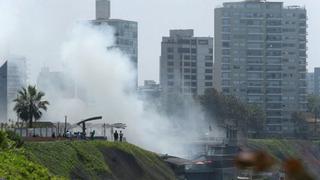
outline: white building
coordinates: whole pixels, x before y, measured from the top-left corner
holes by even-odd
[[[160,67],[160,84],[164,94],[196,95],[203,95],[206,89],[213,88],[213,37],[194,37],[194,32],[190,29],[186,30],[170,30],[170,37],[163,37],[161,46]]]
[[[0,70],[0,123],[3,122],[8,122],[9,119],[14,120],[16,120],[17,116],[13,110],[14,104],[13,100],[16,98],[19,90],[27,85],[27,81],[26,60],[24,57],[12,57],[14,56],[7,58],[5,62],[1,65]]]
[[[138,23],[134,21],[131,21],[119,19],[110,19],[110,1],[108,0],[96,0],[96,20],[91,21],[95,25],[108,25],[114,28],[115,44],[114,48],[118,48],[125,54],[130,58],[132,65],[135,69],[135,74],[133,74],[136,80],[135,84],[137,88],[138,84],[138,30]]]

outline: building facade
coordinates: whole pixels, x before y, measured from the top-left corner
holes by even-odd
[[[314,93],[315,95],[319,95],[320,97],[320,68],[316,67],[315,69],[314,67],[314,83],[313,81],[314,87]]]
[[[21,57],[11,57],[3,64],[0,68],[0,123],[3,123],[8,122],[9,119],[14,120],[16,120],[16,116],[13,110],[14,105],[13,100],[17,97],[18,91],[19,90],[27,85],[26,59]]]
[[[135,84],[137,88],[138,84],[138,30],[138,23],[134,21],[131,21],[119,19],[110,19],[110,1],[108,0],[96,0],[96,20],[91,21],[93,25],[107,25],[112,27],[114,31],[115,43],[114,47],[108,47],[111,48],[119,48],[123,53],[129,57],[133,67],[135,70],[135,74],[132,76],[134,76],[136,80]]]
[[[267,118],[265,124],[265,131],[271,134],[292,134],[295,128],[291,121],[291,116],[293,112],[306,110],[306,94],[306,37],[307,17],[305,8],[297,6],[293,6],[285,7],[282,2],[270,2],[259,0],[248,0],[240,2],[224,3],[223,6],[215,9],[215,51],[214,76],[215,87],[220,91],[227,95],[234,95],[238,97],[243,101],[260,106],[265,110]]]
[[[307,78],[306,76],[307,82],[307,93],[310,95],[315,94],[315,85],[314,81],[315,83],[314,73],[307,73]]]
[[[138,92],[138,94],[139,96],[148,100],[156,98],[159,98],[161,95],[162,90],[161,89],[160,84],[157,84],[156,81],[152,80],[145,80],[144,83],[144,85],[139,87]]]
[[[194,33],[193,30],[170,30],[170,37],[163,37],[161,46],[160,67],[160,84],[164,94],[198,95],[203,95],[206,89],[213,88],[213,37],[194,37]]]

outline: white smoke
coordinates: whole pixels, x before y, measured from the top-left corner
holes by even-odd
[[[64,99],[59,92],[51,92],[47,96],[51,104],[44,120],[58,121],[62,122],[64,115],[68,115],[71,122],[75,122],[81,119],[102,114],[104,123],[117,123],[119,122],[127,124],[125,135],[128,141],[153,151],[160,153],[167,153],[175,155],[186,155],[186,149],[184,145],[189,143],[208,130],[208,125],[205,123],[204,116],[199,106],[192,102],[184,115],[183,119],[167,117],[145,102],[138,99],[135,94],[128,90],[133,88],[135,84],[135,71],[131,66],[129,59],[119,49],[111,48],[114,44],[113,30],[109,27],[94,27],[85,23],[77,23],[71,28],[64,28],[64,31],[47,23],[48,20],[52,20],[54,26],[63,26],[57,22],[61,20],[45,13],[39,18],[34,12],[35,9],[42,8],[40,1],[6,1],[0,1],[0,23],[2,27],[0,31],[0,57],[12,54],[26,57],[29,61],[30,70],[32,73],[31,78],[31,82],[35,82],[35,78],[40,69],[43,65],[56,67],[60,67],[64,72],[72,77],[77,85],[85,89],[89,104],[76,98],[72,99]],[[25,14],[31,13],[31,16],[24,16]]]
[[[72,74],[78,84],[85,87],[88,96],[93,102],[94,106],[87,109],[86,116],[102,115],[104,119],[108,123],[125,123],[128,127],[125,132],[128,141],[142,146],[148,149],[161,153],[168,153],[178,155],[186,154],[185,149],[183,145],[189,143],[201,134],[208,130],[208,125],[204,124],[204,116],[199,107],[198,107],[191,100],[183,120],[178,120],[167,117],[159,113],[151,106],[145,107],[146,103],[138,99],[136,95],[127,89],[133,89],[135,84],[135,71],[131,66],[129,58],[124,55],[119,49],[105,47],[113,47],[113,38],[112,27],[94,27],[87,24],[78,24],[73,31],[71,38],[64,44],[62,53],[64,62],[68,65],[69,70]]]

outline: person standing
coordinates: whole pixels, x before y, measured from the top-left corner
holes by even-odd
[[[121,130],[120,132],[120,142],[124,141],[123,140],[123,134]]]
[[[118,137],[119,137],[117,130],[114,132],[114,141],[118,141]]]

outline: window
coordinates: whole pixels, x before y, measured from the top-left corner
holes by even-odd
[[[231,31],[230,27],[223,27],[222,31],[223,29],[223,32],[231,32]],[[206,43],[206,45],[207,45],[207,44]]]
[[[222,21],[223,25],[229,25],[230,24],[230,20],[228,19],[223,19]]]
[[[178,48],[178,53],[190,53],[190,49],[188,48]]]
[[[205,60],[213,60],[213,56],[205,56]]]
[[[212,80],[212,76],[205,76],[205,80]]]
[[[230,78],[231,77],[231,73],[227,73],[223,72],[221,76],[223,77],[221,78]]]
[[[190,66],[192,64],[189,62],[184,62],[184,66]]]
[[[274,48],[281,48],[282,46],[282,44],[280,43],[268,43],[267,46],[267,48],[271,48],[269,49]]]
[[[213,85],[213,83],[211,82],[205,82],[205,86],[210,87],[214,86]]]
[[[196,60],[197,58],[197,56],[192,55],[191,58],[191,60]]]
[[[225,55],[230,55],[230,52],[232,52],[228,49],[223,49],[222,54]]]
[[[174,52],[174,48],[170,47],[168,48],[167,49],[168,54],[169,53],[173,53]]]
[[[197,70],[195,69],[191,69],[192,74],[193,73],[197,73]]]
[[[173,79],[174,77],[174,75],[169,75],[171,74],[167,75],[168,80],[169,79]]]
[[[170,81],[168,81],[168,86],[173,86],[174,84],[174,82]]]
[[[197,53],[197,49],[196,48],[192,48],[191,51],[191,53],[195,53],[193,54]]]
[[[214,71],[211,69],[205,69],[205,73],[212,73]]]
[[[208,40],[200,40],[199,39],[198,44],[203,45],[208,45]]]
[[[281,41],[281,35],[267,35],[266,40],[271,41]]]
[[[174,72],[173,68],[168,68],[167,72],[169,73],[173,73]]]
[[[280,26],[282,24],[281,21],[282,20],[268,20],[267,23],[267,25],[274,26]]]
[[[184,75],[184,79],[190,79],[192,77],[189,75]]]
[[[213,65],[213,63],[211,62],[206,62],[205,65],[207,67],[212,67]]]
[[[222,60],[222,62],[229,63],[231,60],[231,58],[229,57],[223,57]]]
[[[231,39],[231,35],[229,34],[223,34],[222,36],[222,40],[230,40]]]
[[[172,61],[168,61],[167,64],[169,66],[174,66],[174,62]]]
[[[230,86],[231,84],[232,83],[228,80],[223,80],[222,83],[223,86]]]
[[[167,55],[167,59],[174,59],[174,56],[172,55]]]
[[[178,42],[178,44],[190,44],[190,40],[188,39],[179,39]]]
[[[191,62],[191,66],[194,67],[196,66],[196,62]]]
[[[192,71],[189,69],[184,69],[184,73],[190,73]]]
[[[262,56],[262,51],[260,50],[247,50],[247,55],[250,56]]]
[[[223,64],[222,66],[222,70],[230,70],[230,65],[228,64]]]
[[[267,56],[281,56],[281,50],[269,50],[271,51],[267,51]]]
[[[184,58],[186,60],[190,60],[190,56],[189,55],[185,55]]]
[[[230,47],[230,43],[228,42],[222,42],[222,46],[225,47]]]
[[[280,27],[269,27],[271,28],[267,28],[267,33],[281,33],[282,31]]]

